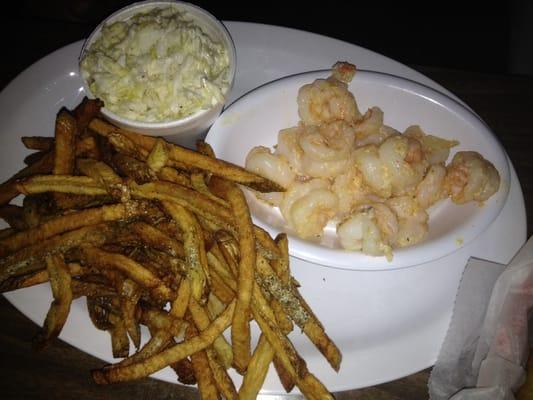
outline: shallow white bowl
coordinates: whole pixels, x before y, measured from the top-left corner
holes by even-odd
[[[369,71],[358,71],[349,88],[355,96],[362,113],[372,106],[379,106],[384,112],[384,123],[401,131],[409,126],[419,124],[426,133],[449,139],[460,140],[460,145],[452,149],[451,158],[455,152],[465,150],[477,151],[494,164],[501,176],[500,190],[480,207],[476,202],[458,206],[447,199],[429,209],[429,235],[425,241],[412,247],[394,250],[391,263],[383,257],[373,257],[340,248],[333,229],[328,229],[320,243],[303,240],[289,233],[290,255],[311,263],[330,267],[359,270],[393,269],[414,266],[438,259],[456,251],[474,239],[490,225],[501,211],[508,194],[510,174],[506,155],[502,147],[486,124],[475,114],[449,97],[428,87],[412,81],[391,75]],[[260,145],[271,147],[276,143],[279,130],[296,125],[299,120],[296,101],[298,89],[303,85],[328,76],[330,70],[310,72],[291,76],[266,84],[248,93],[229,106],[209,130],[206,140],[214,149],[218,157],[242,166],[250,149]],[[254,222],[274,235],[287,230],[278,210],[257,199],[249,192],[247,196]]]
[[[196,140],[204,137],[207,130],[220,114],[232,88],[234,80],[236,67],[236,53],[234,43],[229,32],[219,20],[207,11],[193,4],[179,1],[142,1],[125,7],[112,14],[100,23],[86,40],[80,54],[80,61],[91,44],[101,35],[101,30],[104,25],[127,19],[140,12],[145,12],[154,8],[172,6],[181,11],[186,11],[195,21],[212,39],[223,43],[228,52],[229,60],[229,68],[228,75],[230,84],[224,96],[224,101],[208,109],[200,110],[179,120],[162,122],[145,122],[129,119],[116,114],[104,107],[101,111],[103,115],[117,126],[136,132],[154,136],[162,136],[171,141],[191,148],[195,147]],[[84,89],[89,97],[94,97],[89,88],[82,74],[80,74],[83,80]]]

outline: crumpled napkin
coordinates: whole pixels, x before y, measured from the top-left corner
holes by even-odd
[[[515,398],[513,394],[524,382],[526,374],[525,367],[529,353],[528,334],[528,313],[533,315],[533,238],[530,238],[513,259],[508,266],[473,258],[467,263],[458,291],[452,319],[437,361],[428,381],[430,400],[511,400]]]

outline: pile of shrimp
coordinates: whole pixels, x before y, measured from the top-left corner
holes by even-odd
[[[428,233],[428,208],[448,196],[455,203],[484,202],[499,189],[500,177],[494,165],[476,152],[468,151],[457,152],[450,163],[446,165],[451,149],[459,143],[427,134],[417,125],[408,127],[403,133],[383,123],[383,110],[373,106],[363,114],[359,111],[355,97],[347,88],[356,73],[355,65],[339,61],[333,67],[331,76],[305,85],[299,89],[297,101],[300,120],[297,126],[281,130],[274,150],[261,146],[252,149],[246,157],[246,168],[278,183],[287,190],[282,193],[272,193],[262,198],[279,208],[288,228],[302,239],[315,239],[321,237],[327,224],[334,224],[340,245],[345,249],[359,251],[372,256],[385,256],[391,261],[393,249],[414,245],[424,240]]]

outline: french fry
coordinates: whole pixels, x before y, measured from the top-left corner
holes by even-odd
[[[126,256],[120,254],[105,252],[93,246],[87,245],[82,245],[80,249],[82,253],[82,260],[92,266],[100,268],[104,268],[108,267],[113,268],[123,273],[135,282],[151,291],[156,299],[165,300],[171,300],[176,297],[172,290],[165,285],[147,269]]]
[[[201,169],[209,172],[215,175],[250,187],[257,190],[267,192],[279,192],[284,190],[281,186],[267,179],[252,173],[242,168],[224,161],[215,159],[182,147],[175,145],[169,145],[169,157],[174,160],[182,163],[193,169]],[[155,138],[141,135],[121,129],[107,123],[100,119],[94,118],[88,126],[97,133],[107,137],[115,135],[120,135],[126,137],[139,146],[148,151],[152,149],[156,142]]]
[[[157,139],[149,154],[147,158],[146,163],[150,169],[157,173],[167,164],[169,156],[166,142],[161,139]]]
[[[217,337],[231,324],[231,320],[235,309],[235,304],[233,301],[223,313],[204,330],[196,336],[165,350],[158,354],[150,357],[142,362],[126,366],[108,367],[101,370],[97,370],[93,371],[93,379],[98,384],[105,384],[117,382],[133,380],[145,377],[159,370],[172,363],[189,356],[210,346]]]
[[[16,186],[19,192],[23,194],[28,195],[52,192],[63,193],[80,194],[93,196],[106,195],[107,193],[106,189],[93,179],[89,177],[80,176],[56,175],[45,175],[41,176],[37,176],[26,179],[26,180],[17,182]]]
[[[200,395],[203,400],[219,400],[220,398],[214,379],[212,371],[205,350],[202,350],[190,355],[191,361],[198,383],[198,388]],[[192,324],[187,328],[186,335],[186,339],[190,339],[198,335],[197,329]]]
[[[53,174],[56,175],[70,175],[74,171],[75,165],[75,143],[77,131],[77,124],[75,118],[67,110],[62,109],[59,113],[56,119],[54,144],[55,146],[55,154]]]
[[[23,218],[23,208],[15,205],[8,204],[0,207],[0,217],[5,221],[14,229],[19,231],[28,228]]]
[[[45,319],[42,332],[36,338],[34,342],[37,348],[41,349],[47,346],[51,340],[57,337],[61,331],[67,319],[73,297],[71,286],[71,277],[68,271],[68,268],[64,261],[63,257],[58,255],[51,255],[46,257],[47,270],[54,299],[52,303]]]
[[[65,232],[74,230],[86,226],[123,219],[127,219],[146,212],[146,208],[143,207],[141,203],[135,202],[130,202],[126,204],[117,204],[90,209],[64,215],[57,217],[28,230],[22,231],[0,241],[0,257],[4,257],[24,247],[28,246],[32,243],[36,243]]]
[[[236,310],[232,324],[231,334],[234,357],[234,364],[237,370],[241,372],[245,371],[251,356],[250,342],[251,338],[249,321],[250,313],[250,306],[254,281],[254,268],[256,260],[255,241],[253,226],[245,198],[241,190],[234,184],[218,179],[213,179],[218,191],[226,200],[230,204],[238,234],[239,242],[239,249],[240,257],[237,278],[238,284]]]
[[[54,137],[32,136],[24,136],[20,138],[22,142],[27,149],[39,151],[47,151],[51,150],[54,146]]]
[[[239,400],[249,400],[256,399],[267,375],[269,367],[275,355],[274,350],[264,335],[261,336],[252,356],[245,375],[244,375],[242,384],[239,390],[238,396]]]
[[[208,327],[211,322],[208,314],[204,308],[192,297],[189,299],[189,312],[198,330],[202,331]],[[228,369],[231,365],[233,361],[233,356],[232,349],[223,336],[218,336],[213,343],[213,348],[217,353],[221,362],[225,369]]]
[[[207,259],[203,237],[200,226],[193,214],[187,211],[185,208],[171,202],[164,201],[163,205],[167,211],[180,227],[183,233],[183,238],[186,260],[189,267],[187,274],[191,287],[191,296],[196,300],[202,302],[206,301],[206,289],[209,277],[208,274]]]
[[[298,285],[290,273],[287,237],[281,234],[274,241],[266,231],[254,225],[243,193],[238,184],[265,191],[283,191],[278,185],[244,169],[216,158],[210,145],[200,140],[195,152],[154,137],[147,137],[117,128],[98,118],[102,102],[85,98],[73,112],[62,110],[57,114],[55,138],[25,137],[24,145],[38,151],[27,158],[29,165],[0,186],[0,216],[13,227],[0,232],[0,293],[50,281],[54,298],[38,344],[45,345],[59,333],[66,319],[71,300],[85,295],[89,314],[95,328],[110,332],[113,356],[124,360],[92,372],[95,383],[104,384],[141,378],[168,366],[175,370],[181,383],[198,384],[202,399],[252,399],[257,397],[270,365],[274,365],[284,387],[289,391],[296,385],[308,399],[333,399],[324,385],[310,372],[288,337],[294,321],[319,349],[334,368],[340,365],[340,353],[297,289]],[[237,390],[228,373],[231,366],[244,375],[241,389]],[[250,325],[254,320],[261,331],[257,348],[252,349]],[[24,195],[23,206],[5,205],[18,194]],[[150,336],[141,348],[141,325],[147,326]],[[222,335],[230,327],[231,341]],[[130,338],[137,351],[130,355]]]

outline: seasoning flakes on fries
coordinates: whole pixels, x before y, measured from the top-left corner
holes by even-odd
[[[95,327],[109,332],[114,356],[123,360],[92,372],[93,380],[100,385],[142,378],[170,365],[182,383],[197,385],[203,399],[255,399],[261,388],[272,363],[288,393],[295,385],[309,399],[329,399],[334,398],[310,371],[287,336],[296,325],[314,344],[335,371],[340,368],[341,354],[301,295],[290,274],[287,236],[283,234],[274,239],[254,224],[239,184],[267,192],[281,190],[276,183],[216,158],[208,143],[200,142],[195,152],[155,138],[124,131],[99,118],[101,102],[85,99],[74,111],[63,109],[58,113],[54,138],[23,137],[24,146],[35,152],[25,159],[26,167],[0,186],[0,217],[10,226],[0,233],[0,291],[5,292],[49,281],[54,298],[41,331],[35,339],[36,348],[44,348],[59,335],[68,316],[73,298],[86,297],[88,313]],[[261,330],[258,344],[253,348],[251,344],[252,320]],[[244,376],[241,387],[236,387],[229,374],[231,367]],[[141,347],[140,325],[147,326],[150,339]],[[24,195],[23,206],[8,203],[19,195]]]

